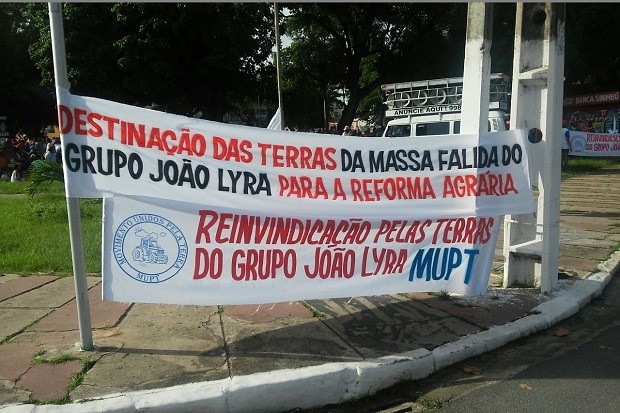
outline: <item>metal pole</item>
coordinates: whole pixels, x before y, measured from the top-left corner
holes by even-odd
[[[324,113],[324,131],[326,134],[329,129],[327,114],[327,99],[324,99],[323,109]]]
[[[80,345],[83,350],[92,350],[94,347],[93,343],[86,274],[81,223],[79,198],[67,198],[67,206],[74,275],[74,279],[80,338]],[[56,86],[69,90],[64,39],[64,34],[61,3],[48,3],[55,77]],[[59,95],[57,92],[57,103],[61,104]]]
[[[280,129],[283,129],[284,125],[284,115],[280,77],[281,79],[280,60],[280,46],[279,23],[279,9],[277,1],[274,5],[275,36],[276,44],[276,60],[277,78],[278,100],[278,105],[279,103],[281,121],[280,122]]]

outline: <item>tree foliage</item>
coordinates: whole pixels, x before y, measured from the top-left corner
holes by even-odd
[[[66,3],[63,10],[68,72],[72,92],[115,100],[133,105],[146,106],[154,102],[175,113],[191,114],[194,108],[202,110],[204,118],[221,120],[225,112],[235,109],[236,103],[259,94],[261,76],[266,76],[267,59],[274,41],[272,15],[269,4],[246,3]],[[29,9],[32,20],[40,30],[30,50],[44,82],[51,82],[53,73],[46,5],[30,4]]]
[[[64,3],[63,16],[69,77],[72,92],[143,106],[156,102],[172,112],[186,115],[199,108],[207,119],[221,120],[224,112],[236,112],[250,124],[252,119],[243,108],[257,102],[277,102],[274,65],[269,60],[274,42],[272,5],[267,3],[102,3]],[[382,114],[380,87],[383,83],[461,75],[463,68],[467,3],[376,2],[372,3],[304,3],[283,4],[282,29],[293,41],[282,53],[285,123],[303,128],[323,126],[325,106],[338,101],[346,101],[339,129],[349,124],[355,117],[380,122]],[[32,131],[55,121],[52,56],[47,3],[0,3],[0,47],[4,58],[0,70],[0,115],[8,115],[10,127],[30,125]],[[568,3],[566,7],[565,95],[620,90],[620,44],[614,41],[620,15],[620,6],[607,3]],[[515,3],[495,3],[494,8],[494,29],[491,70],[510,74],[512,70],[515,10]]]
[[[357,108],[364,99],[374,93],[375,108],[379,84],[391,81],[432,76],[442,73],[446,76],[452,76],[462,71],[462,51],[453,45],[463,38],[466,10],[466,5],[450,3],[305,3],[288,5],[292,14],[287,23],[287,33],[292,39],[290,58],[284,77],[294,79],[287,85],[290,89],[300,87],[299,83],[322,90],[328,90],[330,85],[335,84],[348,90],[348,99],[338,126],[340,131],[358,115]],[[373,105],[366,102],[364,107],[371,112]],[[372,113],[366,113],[364,117],[373,117]]]
[[[111,44],[116,30],[115,20],[110,11],[110,5],[90,3],[64,3],[63,8],[63,25],[65,37],[65,48],[69,81],[72,92],[78,94],[95,95],[99,97],[110,99],[116,99],[120,98],[117,85],[120,74],[115,64],[115,54]],[[27,13],[28,24],[38,29],[31,34],[32,42],[29,48],[30,55],[40,72],[42,84],[54,85],[54,74],[49,16],[47,4],[43,3],[30,3],[24,5]]]
[[[22,4],[14,3],[0,3],[0,50],[2,50],[2,64],[0,64],[0,116],[7,116],[7,125],[10,133],[16,133],[21,130],[33,136],[37,135],[41,127],[53,122],[55,118],[55,113],[52,88],[40,86],[38,70],[28,54],[28,49],[36,29],[32,24],[28,24],[28,17],[25,9]]]
[[[258,79],[263,72],[273,44],[273,19],[269,4],[253,3],[192,3],[170,4],[121,3],[113,6],[124,33],[115,44],[121,55],[119,64],[124,73],[123,85],[142,101],[150,99],[166,104],[176,112],[188,111],[198,105],[207,118],[220,119],[237,102],[248,96],[256,96],[258,89]]]
[[[565,96],[620,90],[620,42],[616,41],[620,36],[620,6],[616,3],[567,3],[566,8],[565,84]]]

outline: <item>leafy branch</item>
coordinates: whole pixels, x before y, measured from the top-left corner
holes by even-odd
[[[29,179],[28,192],[33,197],[40,184],[57,181],[58,182],[64,182],[64,178],[63,174],[62,165],[58,163],[39,160],[34,160],[29,169]]]

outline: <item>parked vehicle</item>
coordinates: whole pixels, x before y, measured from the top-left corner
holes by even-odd
[[[382,92],[387,109],[385,115],[389,119],[382,136],[387,137],[407,137],[460,134],[463,77],[457,78],[446,78],[387,84],[381,86]],[[506,130],[509,114],[510,92],[510,78],[502,73],[495,73],[490,76],[490,97],[488,127],[489,132]]]

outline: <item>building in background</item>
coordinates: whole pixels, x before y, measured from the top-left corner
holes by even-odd
[[[565,97],[563,103],[563,124],[573,130],[584,132],[607,133],[617,133],[620,126],[619,118],[620,106],[620,91],[613,91],[611,92],[603,92],[577,96]]]

